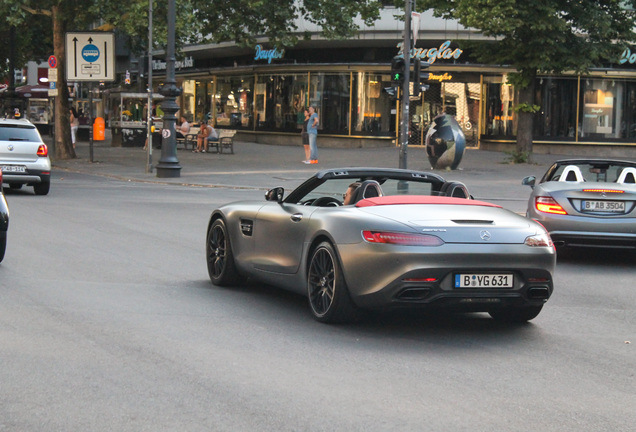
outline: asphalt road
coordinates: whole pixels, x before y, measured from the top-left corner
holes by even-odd
[[[261,199],[263,190],[199,187],[133,182],[81,174],[56,172],[49,196],[35,197],[29,189],[7,192],[11,215],[7,254],[0,266],[0,431],[474,431],[633,431],[636,427],[636,296],[633,265],[634,256],[611,252],[561,254],[559,258],[554,295],[537,319],[527,325],[510,327],[491,320],[487,315],[386,314],[349,326],[326,326],[313,321],[304,298],[257,284],[228,290],[212,286],[208,279],[204,253],[206,225],[210,211],[217,205],[235,199]]]

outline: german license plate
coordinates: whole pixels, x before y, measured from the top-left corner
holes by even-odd
[[[621,201],[582,201],[582,211],[596,212],[625,213],[625,202]]]
[[[455,274],[455,288],[513,288],[514,284],[514,279],[512,274]]]
[[[0,165],[0,170],[5,173],[25,173],[26,171],[26,167],[24,166],[10,165],[2,165],[1,167]]]

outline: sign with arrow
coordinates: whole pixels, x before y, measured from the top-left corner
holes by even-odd
[[[105,32],[78,32],[76,33],[66,33],[65,44],[66,42],[66,73],[67,81],[71,82],[78,81],[115,81],[115,51],[114,34]]]

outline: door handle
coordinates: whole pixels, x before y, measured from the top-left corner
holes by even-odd
[[[301,213],[297,213],[295,214],[294,214],[290,217],[293,222],[298,222],[302,220],[303,216],[303,214]]]

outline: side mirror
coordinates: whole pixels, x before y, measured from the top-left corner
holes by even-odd
[[[275,201],[279,203],[283,201],[284,192],[284,188],[282,187],[277,187],[267,191],[265,194],[265,199],[268,201]]]
[[[534,176],[527,176],[529,177],[525,177],[522,181],[522,185],[526,185],[532,187],[530,188],[534,188],[536,180],[536,177]]]

